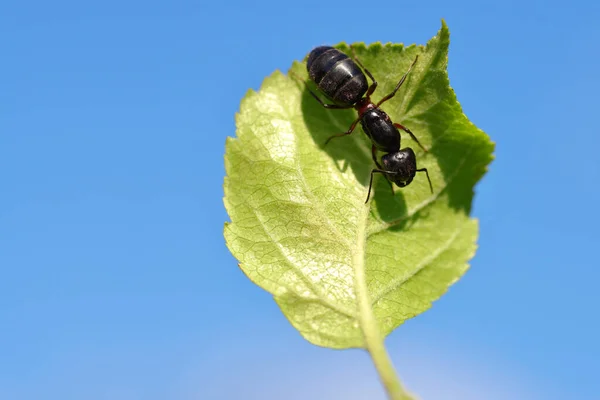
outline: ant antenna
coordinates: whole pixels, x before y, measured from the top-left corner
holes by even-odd
[[[428,171],[426,168],[416,169],[417,172],[425,172],[428,180],[431,193],[433,194],[433,190],[431,181],[429,176]]]
[[[389,172],[381,169],[373,169],[371,172],[370,177],[370,181],[369,186],[367,200],[366,198],[365,204],[368,203],[370,196],[370,195],[372,188],[373,179],[374,173],[382,173],[384,174]]]

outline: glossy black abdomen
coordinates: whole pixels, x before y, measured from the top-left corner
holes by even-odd
[[[363,72],[355,62],[344,53],[330,46],[323,46],[313,49],[309,55],[307,63],[307,68],[310,78],[326,96],[336,104],[344,106],[351,106],[358,102],[366,92],[368,88],[368,84],[365,76]]]
[[[375,108],[365,112],[362,116],[361,120],[361,124],[364,131],[371,140],[378,150],[388,153],[398,151],[400,148],[400,135],[398,130],[393,124],[388,115],[380,109]]]

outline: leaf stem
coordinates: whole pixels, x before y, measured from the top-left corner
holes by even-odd
[[[390,400],[411,400],[413,399],[403,387],[398,377],[384,344],[384,338],[378,328],[372,307],[368,292],[365,267],[366,263],[365,257],[366,239],[366,225],[368,217],[369,207],[365,207],[365,214],[361,220],[357,237],[359,242],[353,255],[353,263],[355,271],[355,287],[358,305],[358,317],[362,332],[364,336],[366,350],[368,351],[381,380]]]
[[[413,399],[403,387],[397,375],[391,360],[385,348],[383,340],[380,336],[368,339],[367,333],[365,331],[365,337],[367,349],[371,357],[389,398],[393,400],[411,400]]]

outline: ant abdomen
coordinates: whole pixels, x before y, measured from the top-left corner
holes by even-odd
[[[352,59],[342,52],[330,46],[323,46],[315,48],[310,54],[307,63],[307,68],[310,78],[326,96],[340,106],[346,106],[349,108],[361,99],[368,89],[368,84],[365,75]]]

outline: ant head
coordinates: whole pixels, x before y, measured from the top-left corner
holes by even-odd
[[[405,187],[411,183],[416,173],[416,158],[415,154],[411,148],[405,148],[395,152],[384,155],[381,160],[385,170],[390,172],[386,174],[388,178],[400,187]]]

